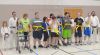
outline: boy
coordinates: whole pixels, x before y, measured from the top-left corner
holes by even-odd
[[[32,25],[33,33],[34,43],[34,47],[36,50],[36,41],[38,41],[39,47],[43,47],[41,43],[42,35],[42,21],[39,17],[39,13],[37,12],[35,12],[35,17],[32,21]]]
[[[66,45],[70,45],[71,43],[71,35],[72,31],[71,28],[72,30],[71,25],[72,24],[69,12],[65,12],[65,16],[63,28],[63,33],[64,43],[63,43],[66,47]],[[67,43],[66,41],[67,39]]]
[[[79,17],[75,18],[74,23],[75,21],[75,43],[76,45],[81,44],[82,46],[82,30],[83,20],[81,16],[81,13],[79,12],[78,11],[77,16]]]

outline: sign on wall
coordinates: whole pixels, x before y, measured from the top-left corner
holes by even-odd
[[[80,12],[82,16],[83,14],[83,10],[80,8],[65,8],[64,10],[64,14],[65,12],[69,12],[72,18],[76,18],[77,17],[77,13]]]

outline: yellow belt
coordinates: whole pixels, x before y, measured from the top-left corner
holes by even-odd
[[[76,25],[75,31],[76,29],[76,32],[78,28],[81,27],[81,31],[82,29],[82,25]]]
[[[72,25],[70,24],[65,24],[63,28],[63,30],[65,26]]]
[[[32,27],[37,29],[36,30],[40,28],[44,29],[43,28],[42,26],[34,26]]]

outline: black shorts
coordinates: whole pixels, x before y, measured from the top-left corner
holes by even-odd
[[[75,32],[75,37],[82,37],[82,30],[78,30],[76,31]]]
[[[55,32],[51,32],[51,37],[57,37],[60,36],[56,33]]]
[[[28,39],[28,32],[23,32],[24,34],[24,40],[27,41]]]
[[[38,31],[33,31],[33,37],[34,39],[38,39],[41,40],[42,36],[42,31],[40,30]]]
[[[49,37],[48,32],[47,31],[43,31],[44,36],[44,40],[42,41],[47,41]]]

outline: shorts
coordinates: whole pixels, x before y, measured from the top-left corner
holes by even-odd
[[[51,37],[57,37],[60,36],[56,33],[55,32],[51,32]]]
[[[84,30],[84,35],[89,36],[90,37],[92,33],[92,31],[90,27],[85,27]]]
[[[23,32],[24,34],[24,40],[27,41],[28,39],[28,32]]]
[[[49,37],[48,32],[47,31],[43,31],[44,36],[44,40],[42,41],[47,41]]]
[[[76,32],[75,30],[75,35],[73,36],[78,37],[82,37],[82,30],[77,30]]]
[[[41,40],[42,36],[42,31],[40,30],[38,31],[33,31],[33,37],[34,39],[38,39]]]
[[[64,29],[62,33],[64,39],[70,39],[71,38],[72,30],[70,29]]]

